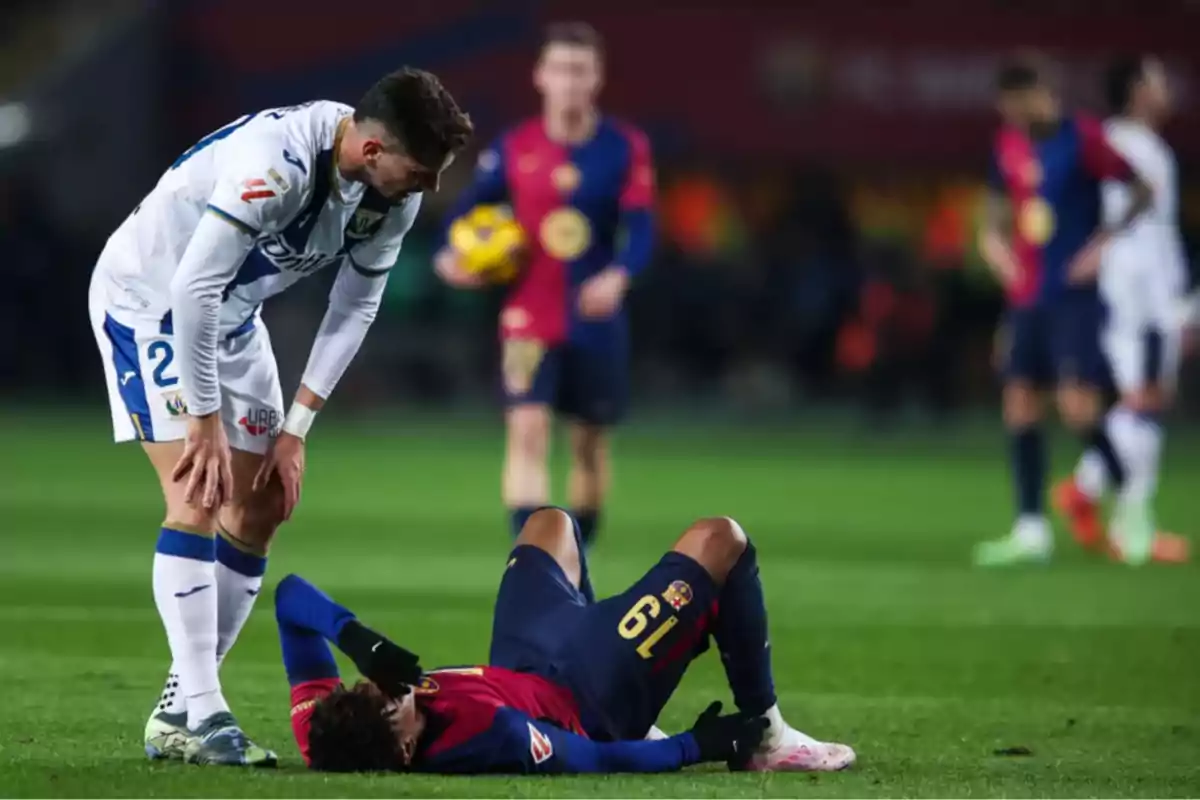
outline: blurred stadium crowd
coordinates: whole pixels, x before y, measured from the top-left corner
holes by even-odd
[[[939,415],[995,398],[991,358],[1002,298],[974,249],[990,135],[990,67],[1028,33],[1057,57],[1069,95],[1094,111],[1102,59],[1119,50],[1156,50],[1166,58],[1184,104],[1176,127],[1167,131],[1183,167],[1183,215],[1193,266],[1200,255],[1200,191],[1190,168],[1200,154],[1199,117],[1188,103],[1197,75],[1194,51],[1184,34],[1200,10],[1184,0],[1045,4],[911,0],[865,20],[825,1],[790,10],[767,2],[641,10],[628,2],[491,3],[457,0],[360,8],[366,37],[331,43],[322,27],[328,5],[312,2],[60,2],[6,4],[0,17],[0,240],[7,290],[0,294],[0,386],[7,394],[96,392],[100,383],[84,307],[89,272],[104,240],[171,159],[199,136],[249,109],[323,97],[351,101],[378,73],[404,62],[437,71],[479,122],[482,145],[507,123],[536,109],[527,70],[542,22],[550,15],[588,17],[609,39],[612,64],[606,106],[650,131],[658,164],[660,240],[656,261],[633,296],[637,393],[642,398],[768,409],[817,400],[853,400],[876,414],[915,405]],[[466,179],[470,163],[457,165],[438,199],[431,197],[391,279],[388,303],[338,404],[404,401],[445,405],[486,399],[494,390],[496,296],[459,294],[442,286],[429,268],[442,207]],[[267,309],[285,381],[299,371],[324,304],[325,283],[312,280]],[[1184,392],[1185,413],[1200,414],[1200,391]]]

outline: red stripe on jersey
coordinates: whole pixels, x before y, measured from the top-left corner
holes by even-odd
[[[1014,304],[1022,305],[1032,301],[1039,291],[1043,268],[1041,247],[1029,239],[1022,222],[1023,216],[1028,210],[1028,205],[1038,200],[1038,191],[1041,169],[1032,141],[1026,133],[1018,129],[1006,126],[998,132],[995,143],[997,164],[1008,191],[1012,210],[1013,226],[1011,233],[1012,248],[1020,269],[1019,277],[1008,289],[1009,301]]]
[[[276,193],[272,190],[258,190],[256,191],[249,191],[245,192],[241,195],[241,199],[246,202],[258,199],[265,199],[275,197]]]

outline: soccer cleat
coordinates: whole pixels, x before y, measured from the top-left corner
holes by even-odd
[[[1132,566],[1141,566],[1152,558],[1156,532],[1148,502],[1135,500],[1123,500],[1118,503],[1112,526],[1111,537],[1116,556],[1125,563]]]
[[[856,761],[856,752],[845,744],[823,742],[814,740],[795,731],[789,731],[783,742],[771,748],[755,753],[744,768],[749,771],[766,772],[827,772],[840,771],[853,766]]]
[[[977,544],[973,552],[973,560],[976,566],[984,567],[1007,566],[1028,563],[1045,563],[1050,560],[1052,549],[1048,543],[1041,544],[1013,535]]]
[[[1152,560],[1158,563],[1186,563],[1190,561],[1190,542],[1186,537],[1173,533],[1159,531],[1155,536],[1152,546],[1151,554]]]
[[[253,743],[243,732],[232,714],[226,711],[214,714],[203,721],[198,728],[191,732],[192,737],[186,745],[184,758],[187,763],[206,765],[273,767],[277,764],[277,754]]]
[[[1052,492],[1052,503],[1055,509],[1066,521],[1071,534],[1080,546],[1088,550],[1103,550],[1108,542],[1104,524],[1101,520],[1097,503],[1083,492],[1073,478],[1067,478],[1057,484]]]
[[[152,760],[178,760],[183,759],[186,746],[192,737],[187,728],[187,712],[170,713],[156,709],[146,724],[144,736],[145,754]]]

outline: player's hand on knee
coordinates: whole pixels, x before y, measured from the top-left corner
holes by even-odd
[[[185,501],[191,505],[197,505],[208,510],[218,508],[231,500],[233,492],[231,453],[226,434],[218,412],[189,419],[184,450],[172,473],[172,479],[177,482],[186,476]]]
[[[732,769],[739,766],[751,756],[761,743],[769,723],[765,717],[752,717],[740,713],[721,716],[722,702],[714,701],[699,717],[690,731],[697,743],[702,761],[727,761]]]
[[[376,685],[385,694],[395,698],[402,697],[410,691],[411,687],[419,682],[423,673],[417,655],[396,644],[383,635],[367,627],[355,619],[343,626],[337,640],[338,647],[353,661],[361,674]]]
[[[277,475],[283,488],[283,506],[281,518],[284,522],[290,518],[300,499],[302,481],[305,468],[305,444],[303,439],[282,431],[273,442],[254,479],[251,490],[257,492],[267,487],[273,475]]]

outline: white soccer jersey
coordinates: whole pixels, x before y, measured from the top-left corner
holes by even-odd
[[[1178,222],[1177,165],[1171,149],[1155,131],[1140,122],[1116,117],[1107,122],[1104,129],[1111,144],[1152,189],[1152,205],[1129,229],[1111,241],[1105,250],[1098,282],[1109,313],[1103,340],[1117,383],[1123,389],[1134,389],[1159,380],[1171,381],[1178,364],[1180,332],[1179,306],[1187,286],[1186,257]],[[1106,182],[1103,187],[1103,215],[1107,225],[1119,224],[1127,214],[1132,201],[1129,187],[1124,183]]]
[[[256,236],[255,246],[223,293],[219,333],[224,336],[255,318],[262,301],[281,292],[304,277],[345,257],[362,272],[380,273],[389,269],[397,258],[402,239],[412,223],[422,197],[417,193],[395,208],[364,184],[343,179],[334,164],[339,124],[353,113],[351,108],[340,103],[321,101],[247,115],[201,139],[174,162],[151,192],[110,238],[121,254],[106,271],[110,302],[115,309],[158,316],[170,311],[170,282],[200,220],[210,210]]]

